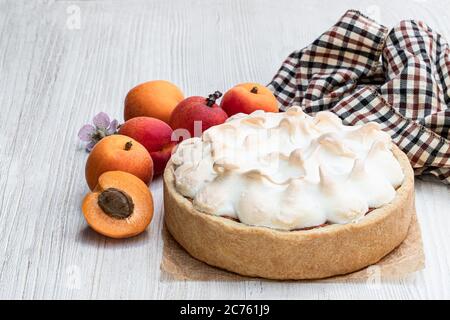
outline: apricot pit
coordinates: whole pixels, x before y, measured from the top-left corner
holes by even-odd
[[[115,218],[120,219],[126,218],[130,216],[133,212],[134,204],[130,196],[124,192],[115,188],[108,188],[99,194],[98,199],[98,204],[103,211],[107,214]]]

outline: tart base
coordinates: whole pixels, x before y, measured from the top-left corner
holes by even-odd
[[[192,256],[210,265],[247,276],[281,280],[317,279],[350,273],[376,263],[399,245],[407,235],[412,215],[415,211],[414,202],[414,175],[408,159],[404,153],[394,146],[393,151],[401,166],[405,175],[404,183],[398,188],[396,196],[392,202],[371,212],[356,223],[341,225],[335,224],[316,229],[295,231],[283,231],[262,227],[254,227],[228,219],[200,212],[194,208],[191,201],[177,192],[174,182],[173,164],[169,162],[164,173],[164,196],[165,222],[168,230],[177,242]]]

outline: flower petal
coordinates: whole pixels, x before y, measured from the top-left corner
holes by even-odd
[[[94,147],[96,145],[96,141],[92,141],[86,145],[86,151],[91,152],[91,151]]]
[[[110,124],[109,129],[108,127],[107,133],[108,135],[112,135],[116,133],[117,133],[118,125],[119,125],[118,120],[114,119]]]
[[[94,126],[93,126],[89,124],[85,125],[80,129],[78,133],[78,137],[83,141],[91,141],[91,137],[95,130]]]
[[[110,119],[108,115],[106,113],[102,112],[100,112],[93,118],[93,122],[96,127],[105,129],[109,127],[110,123]]]

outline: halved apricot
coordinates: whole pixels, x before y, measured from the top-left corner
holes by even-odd
[[[86,195],[83,201],[82,208],[83,213],[87,222],[93,229],[99,233],[112,238],[128,238],[139,234],[145,230],[152,220],[154,208],[152,195],[146,184],[140,179],[129,173],[121,171],[111,171],[103,173],[99,178],[97,186],[93,191]]]

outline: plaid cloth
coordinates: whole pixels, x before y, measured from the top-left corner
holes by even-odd
[[[295,51],[286,59],[268,87],[274,92],[283,110],[293,105],[300,105],[306,113],[313,114],[325,110],[334,112],[347,124],[352,125],[373,121],[380,123],[383,129],[391,135],[394,141],[408,156],[416,174],[432,174],[445,183],[450,184],[450,143],[449,139],[450,121],[450,61],[448,44],[435,32],[422,22],[404,21],[390,31],[386,28],[356,11],[350,10],[337,23],[309,46],[299,51]]]

